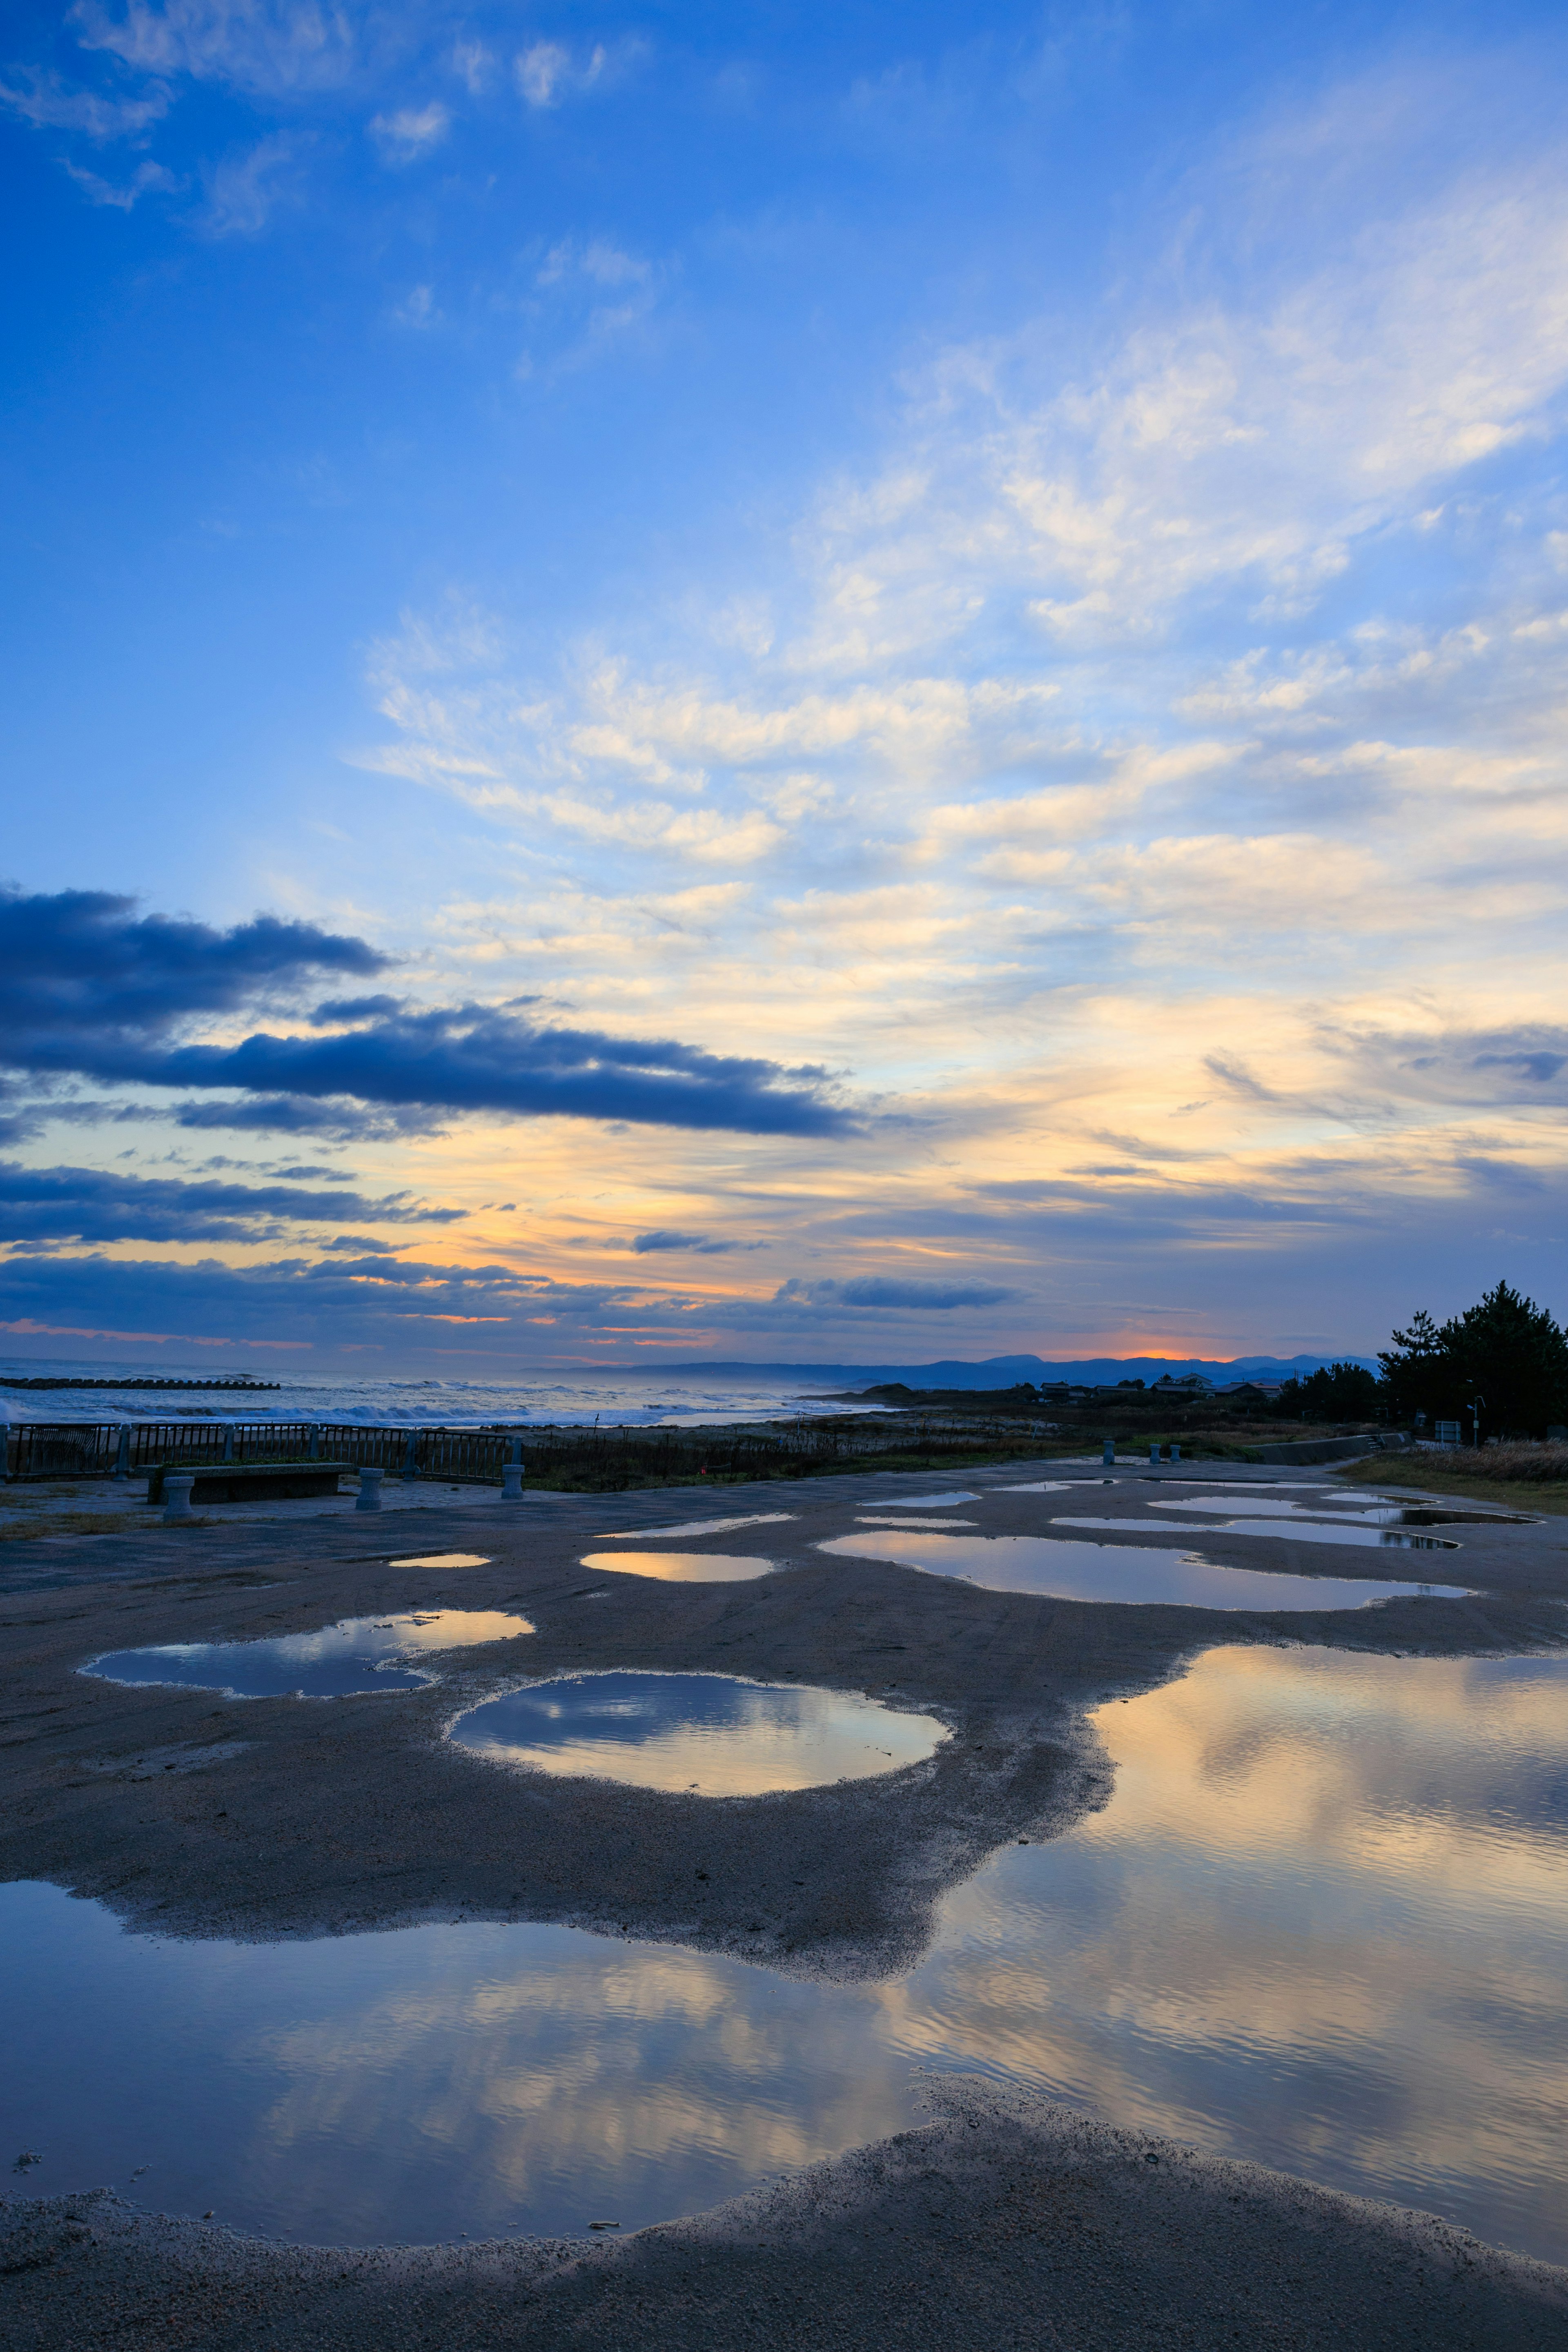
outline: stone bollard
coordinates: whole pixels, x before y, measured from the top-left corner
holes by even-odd
[[[1149,1452],[1149,1459],[1152,1464],[1158,1464],[1161,1457],[1161,1450],[1158,1444],[1152,1444]]]
[[[1182,1458],[1182,1450],[1179,1444],[1173,1444],[1169,1449],[1169,1458],[1173,1463],[1179,1462]]]
[[[178,1474],[165,1476],[163,1482],[163,1521],[165,1525],[189,1521],[194,1517],[191,1497],[195,1478],[193,1474]]]
[[[524,1467],[521,1461],[502,1464],[502,1500],[523,1500],[523,1487]]]
[[[1113,1439],[1106,1438],[1102,1444],[1102,1465],[1109,1467],[1115,1465],[1115,1444]]]
[[[382,1507],[382,1485],[384,1474],[381,1467],[362,1466],[359,1475],[359,1491],[356,1506],[356,1511],[379,1511]]]

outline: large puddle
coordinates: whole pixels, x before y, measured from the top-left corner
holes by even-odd
[[[1456,1540],[1349,1521],[1293,1521],[1236,1516],[1221,1524],[1163,1522],[1152,1532],[1214,1536],[1282,1538],[1347,1547],[1451,1552],[1460,1548]],[[1121,1518],[1073,1516],[1055,1518],[1052,1525],[1069,1528],[1108,1529],[1132,1534],[1144,1531],[1140,1522]]]
[[[16,2031],[0,2084],[0,2147],[40,2152],[25,2185],[40,2195],[109,2182],[150,2206],[319,2242],[360,2243],[637,2224],[701,2208],[762,2179],[918,2121],[911,2062],[1026,2081],[1118,2123],[1455,2218],[1491,2241],[1568,2261],[1561,2157],[1568,2134],[1568,1662],[1432,1661],[1241,1647],[1212,1651],[1178,1682],[1096,1717],[1117,1769],[1110,1805],[1049,1845],[1008,1846],[944,1904],[933,1949],[908,1977],[880,1985],[799,1982],[721,1957],[537,1926],[441,1925],[310,1942],[184,1943],[123,1933],[104,1907],[36,1884],[0,1888],[0,1999]]]
[[[375,1694],[426,1686],[438,1677],[414,1662],[424,1655],[517,1638],[535,1632],[529,1620],[504,1612],[440,1610],[343,1621],[315,1632],[232,1643],[172,1644],[102,1654],[80,1671],[121,1684],[172,1685],[217,1690],[235,1699],[294,1696],[313,1698]]]
[[[1355,1608],[1397,1596],[1463,1597],[1468,1588],[1331,1575],[1317,1577],[1224,1567],[1182,1550],[1034,1536],[986,1537],[944,1534],[923,1528],[891,1532],[868,1527],[864,1532],[826,1540],[816,1548],[827,1553],[887,1559],[998,1590],[1085,1601],[1127,1603],[1172,1602],[1219,1610],[1292,1611]],[[1092,1522],[1136,1534],[1136,1522]]]
[[[492,1761],[531,1767],[560,1776],[598,1776],[638,1787],[717,1797],[746,1796],[887,1774],[925,1759],[949,1734],[932,1717],[894,1709],[861,1696],[817,1688],[762,1685],[726,1675],[619,1672],[552,1679],[483,1703],[458,1718],[450,1733],[455,1742]]]

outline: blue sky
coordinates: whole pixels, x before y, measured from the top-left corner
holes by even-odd
[[[79,4],[12,12],[0,93],[10,218],[4,656],[8,744],[0,939],[5,1344],[45,1353],[194,1342],[391,1369],[731,1358],[1367,1350],[1421,1303],[1447,1313],[1502,1275],[1563,1307],[1563,677],[1568,637],[1568,192],[1561,16],[1542,8],[1197,8],[634,10]]]

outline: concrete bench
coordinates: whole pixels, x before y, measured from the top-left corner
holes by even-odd
[[[354,1465],[344,1462],[302,1460],[253,1464],[170,1462],[151,1466],[146,1501],[152,1506],[163,1503],[164,1475],[176,1473],[194,1477],[190,1499],[194,1505],[336,1495],[342,1478],[353,1473]]]

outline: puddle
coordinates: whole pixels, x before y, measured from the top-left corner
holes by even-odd
[[[973,1528],[977,1523],[969,1519],[945,1517],[921,1522],[922,1527],[942,1529]],[[856,1525],[866,1526],[898,1527],[907,1523],[901,1520],[883,1514],[858,1515]]]
[[[605,1531],[604,1540],[637,1540],[650,1538],[683,1538],[724,1532],[749,1526],[783,1523],[793,1520],[797,1515],[793,1513],[773,1512],[685,1522],[675,1526],[645,1528],[632,1530]]]
[[[723,1582],[752,1580],[771,1572],[776,1565],[771,1559],[751,1556],[679,1552],[596,1552],[581,1557],[579,1566],[594,1572],[612,1571],[665,1580],[694,1582]]]
[[[1117,1770],[1110,1805],[1048,1845],[1007,1846],[943,1904],[934,1948],[909,1976],[879,1984],[795,1981],[721,1956],[538,1925],[439,1924],[384,1933],[241,1945],[127,1935],[103,1906],[37,1884],[0,1886],[0,2004],[26,2021],[0,2075],[0,2146],[42,2152],[26,2189],[45,2196],[110,2183],[146,2206],[332,2245],[572,2231],[610,2216],[629,2229],[706,2207],[791,2168],[920,2122],[909,2072],[918,2063],[1024,2081],[1113,2123],[1446,2215],[1489,2241],[1568,2262],[1561,2155],[1568,2132],[1568,1981],[1562,1966],[1568,1879],[1568,1661],[1385,1659],[1319,1649],[1212,1650],[1179,1681],[1095,1716]]]
[[[233,1699],[289,1696],[317,1698],[382,1693],[427,1686],[439,1677],[412,1663],[418,1656],[528,1635],[536,1630],[528,1620],[503,1612],[451,1610],[405,1612],[384,1617],[345,1620],[317,1632],[231,1643],[174,1644],[103,1654],[79,1670],[120,1684],[185,1686],[217,1690]]]
[[[988,1490],[994,1493],[1038,1493],[1066,1491],[1100,1482],[1081,1478],[1074,1480],[1047,1480],[1000,1486]]]
[[[892,1510],[944,1508],[972,1503],[982,1498],[975,1493],[965,1490],[908,1498],[888,1498],[874,1505],[878,1510]]]
[[[553,1679],[486,1702],[459,1717],[450,1732],[455,1742],[493,1761],[530,1766],[562,1777],[595,1776],[643,1788],[714,1797],[746,1796],[880,1776],[925,1759],[950,1734],[935,1717],[897,1710],[857,1694],[759,1684],[723,1675],[617,1672]]]
[[[995,1590],[1102,1602],[1185,1604],[1220,1610],[1299,1611],[1361,1607],[1378,1601],[1415,1594],[1463,1598],[1468,1588],[1325,1575],[1309,1576],[1224,1567],[1188,1551],[1037,1536],[992,1538],[952,1536],[921,1528],[835,1538],[816,1547],[827,1553],[887,1559]],[[1134,1523],[1110,1521],[1097,1524],[1136,1531]],[[1229,1534],[1233,1530],[1204,1528],[1203,1534]]]
[[[1454,1525],[1489,1526],[1541,1525],[1543,1521],[1531,1515],[1440,1507],[1436,1506],[1405,1506],[1397,1507],[1375,1508],[1358,1515],[1375,1523],[1420,1527]]]
[[[436,1568],[439,1569],[476,1567],[489,1564],[490,1556],[466,1552],[446,1552],[436,1554],[390,1559],[386,1564],[391,1567]]]
[[[1219,1524],[1164,1523],[1170,1532],[1205,1534],[1212,1537],[1266,1537],[1341,1546],[1427,1550],[1453,1550],[1460,1548],[1458,1541],[1345,1519],[1319,1521],[1297,1518],[1258,1518],[1237,1516]],[[1061,1518],[1051,1523],[1058,1526],[1111,1528],[1129,1532],[1141,1532],[1141,1523],[1123,1519]]]

